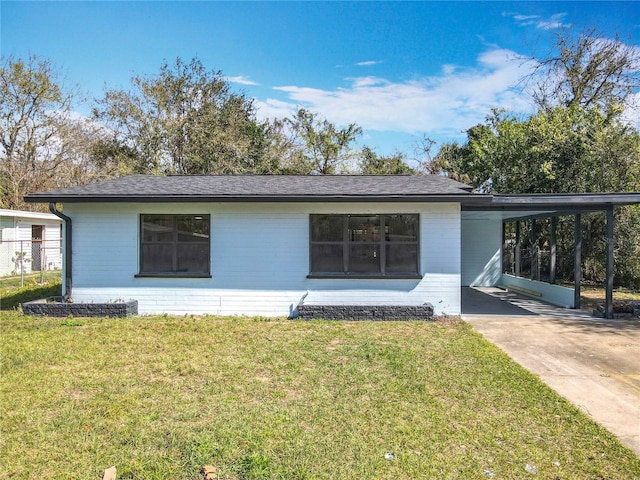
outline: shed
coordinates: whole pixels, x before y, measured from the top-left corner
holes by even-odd
[[[52,214],[35,212],[0,209],[0,276],[47,270],[62,269],[61,219]]]

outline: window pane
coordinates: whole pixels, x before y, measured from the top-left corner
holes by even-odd
[[[389,245],[386,246],[386,273],[393,274],[418,274],[418,249],[416,244],[403,244]]]
[[[380,220],[379,216],[353,216],[349,218],[349,238],[351,242],[372,241],[380,241]]]
[[[393,242],[417,241],[418,237],[418,215],[389,215],[385,217],[385,225],[386,241]]]
[[[344,218],[343,216],[329,215],[311,215],[311,237],[312,241],[343,241],[343,224]]]
[[[181,273],[209,273],[209,244],[187,243],[177,245],[177,268],[176,272]]]
[[[365,245],[351,244],[349,251],[349,273],[380,273],[380,263],[379,244],[363,244]]]
[[[173,240],[173,216],[169,215],[142,215],[142,238],[143,242],[169,242]]]
[[[209,239],[210,215],[141,215],[141,224],[140,269],[141,273],[164,273],[168,274],[191,273],[209,273],[210,269]]]
[[[314,244],[312,246],[311,273],[344,273],[343,260],[343,245],[332,245]]]
[[[209,237],[209,215],[179,215],[177,219],[178,241],[183,242],[207,242]]]
[[[154,243],[150,244],[143,244],[141,252],[142,254],[141,271],[148,273],[171,272],[173,268],[173,244],[159,244]]]

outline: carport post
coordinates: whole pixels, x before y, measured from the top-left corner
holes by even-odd
[[[520,266],[521,264],[520,260],[521,255],[520,248],[521,244],[520,227],[520,222],[519,220],[515,222],[515,237],[516,235],[515,242],[515,276],[518,277],[520,276]]]
[[[506,236],[506,224],[504,220],[502,222],[502,242],[500,262],[501,268],[501,273],[505,273],[505,258]]]
[[[575,231],[574,236],[575,236],[574,259],[574,309],[580,309],[580,296],[582,268],[581,265],[582,241],[581,214],[575,214]]]
[[[537,224],[535,218],[531,218],[530,222],[531,224],[530,236],[531,252],[530,256],[531,258],[531,280],[539,280],[540,278],[538,266],[538,253],[537,230]]]
[[[557,221],[557,217],[552,216],[550,220],[551,221],[550,226],[550,275],[549,284],[556,284],[556,266],[557,244],[556,235]]]
[[[613,318],[613,303],[614,257],[614,214],[613,205],[608,205],[606,212],[606,228],[607,232],[606,245],[606,279],[605,314],[606,318],[610,319]]]

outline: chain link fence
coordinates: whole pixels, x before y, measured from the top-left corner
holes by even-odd
[[[12,275],[21,277],[21,285],[23,285],[24,275],[40,272],[41,280],[45,271],[54,270],[58,270],[62,268],[62,252],[60,240],[4,240],[0,242],[0,276]]]

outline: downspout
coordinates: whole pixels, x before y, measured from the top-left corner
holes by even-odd
[[[71,298],[72,292],[72,219],[56,209],[56,202],[50,202],[49,207],[50,211],[65,222],[65,245],[64,249],[65,267],[65,286],[64,295],[65,299]]]

